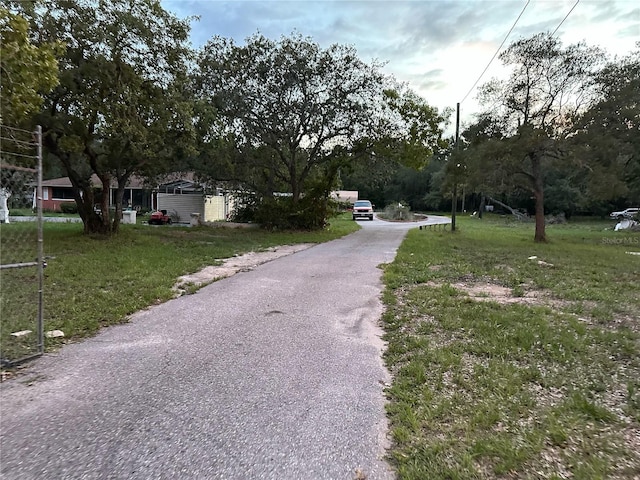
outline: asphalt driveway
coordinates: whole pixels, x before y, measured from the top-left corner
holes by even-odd
[[[347,237],[313,247],[221,280],[198,291],[136,314],[128,324],[106,329],[91,339],[68,346],[33,363],[25,374],[0,386],[0,477],[8,479],[179,479],[354,479],[360,474],[371,480],[395,478],[384,458],[387,442],[383,387],[390,379],[380,357],[383,347],[378,321],[382,312],[379,264],[392,261],[407,229],[419,224],[390,224],[376,220],[362,223],[363,229]]]

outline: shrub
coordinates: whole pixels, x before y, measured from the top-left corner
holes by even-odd
[[[331,200],[334,204],[337,212],[345,212],[353,209],[353,203],[349,201],[335,200]]]
[[[69,214],[77,214],[78,212],[77,204],[74,202],[65,202],[60,204],[60,208],[62,213]]]
[[[263,228],[271,230],[313,230],[325,227],[327,216],[326,200],[312,197],[305,197],[294,203],[291,197],[273,197],[275,198],[264,199],[257,207],[255,213],[255,220],[262,225]]]
[[[10,215],[13,216],[31,216],[35,213],[32,209],[28,208],[11,208],[10,211]]]
[[[236,196],[236,201],[235,206],[228,219],[233,222],[245,223],[254,222],[256,221],[257,202],[255,195],[244,194]]]
[[[413,215],[410,210],[409,206],[402,203],[394,203],[386,206],[383,214],[383,218],[390,220],[407,221],[413,220]]]

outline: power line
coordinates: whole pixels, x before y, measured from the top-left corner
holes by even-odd
[[[557,31],[568,17],[572,12],[578,4],[580,0],[576,0],[575,4],[573,6],[566,15],[556,28],[551,35],[552,36],[554,36]]]
[[[475,82],[471,88],[464,97],[460,103],[464,102],[464,101],[473,90],[477,84],[486,72],[508,38],[518,22],[531,0],[527,0],[527,2],[499,47],[496,51],[491,59],[481,74]],[[563,24],[573,11],[576,7],[579,4],[580,0],[576,0],[573,6],[554,30],[550,36],[554,36],[558,30]]]
[[[529,4],[531,0],[527,0],[527,2],[513,24],[500,45],[487,65],[483,71],[474,83],[473,85],[464,97],[460,103],[463,103],[476,86],[486,72],[512,32],[521,17]]]

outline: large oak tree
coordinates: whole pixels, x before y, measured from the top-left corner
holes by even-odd
[[[62,42],[67,49],[59,64],[59,84],[45,99],[43,110],[36,120],[43,126],[45,148],[61,162],[73,185],[75,198],[86,233],[111,234],[118,230],[125,186],[132,175],[151,173],[161,169],[192,142],[190,102],[185,92],[189,26],[188,20],[180,20],[163,9],[158,0],[52,0],[33,10],[33,20],[38,32],[35,42]],[[116,185],[115,214],[110,213],[108,191]],[[98,176],[102,193],[96,210],[96,186],[91,183],[91,175]]]
[[[545,175],[550,164],[562,158],[564,153],[563,142],[577,117],[589,106],[593,99],[592,78],[603,57],[599,50],[580,43],[563,48],[559,39],[548,33],[544,33],[512,43],[499,57],[511,73],[507,80],[492,80],[481,88],[480,99],[485,110],[481,116],[482,122],[489,122],[500,135],[492,134],[489,145],[483,147],[485,151],[480,156],[484,166],[476,170],[482,173],[489,188],[496,188],[495,180],[508,178],[515,186],[524,187],[532,193],[535,203],[535,242],[546,242],[544,195]]]
[[[200,106],[214,107],[223,122],[200,122],[202,137],[209,146],[203,144],[201,162],[205,173],[212,178],[238,181],[266,200],[279,192],[286,192],[295,211],[297,204],[322,203],[336,183],[340,170],[352,162],[372,158],[372,154],[395,155],[412,164],[419,165],[425,162],[439,142],[441,117],[435,109],[385,76],[378,63],[367,64],[359,59],[353,47],[337,44],[324,49],[310,39],[297,34],[274,41],[256,33],[240,46],[229,39],[215,37],[200,52],[197,87]]]

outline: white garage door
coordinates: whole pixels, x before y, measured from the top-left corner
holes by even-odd
[[[203,218],[204,212],[204,198],[201,193],[193,194],[175,194],[157,193],[158,210],[166,210],[173,220],[182,223],[190,223],[191,213],[199,213]]]

